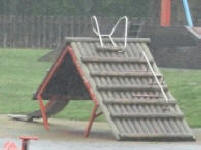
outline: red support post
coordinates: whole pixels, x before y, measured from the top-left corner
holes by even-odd
[[[96,112],[99,106],[99,104],[95,94],[91,86],[91,85],[85,76],[84,72],[83,72],[79,63],[78,63],[76,55],[75,55],[73,50],[71,46],[67,46],[67,50],[70,54],[74,64],[75,65],[77,70],[81,77],[89,93],[91,98],[94,103],[94,107],[91,115],[89,123],[86,129],[84,134],[86,138],[87,137],[88,137],[90,133],[93,123],[96,117],[100,116],[102,114],[100,113],[96,114]]]
[[[161,0],[161,14],[160,25],[166,27],[171,25],[171,0]]]
[[[46,109],[44,104],[43,103],[42,97],[40,96],[38,96],[37,99],[38,99],[41,112],[43,121],[44,128],[47,130],[49,129],[48,122],[46,114]]]
[[[90,118],[89,123],[85,131],[84,136],[87,137],[89,136],[93,123],[96,117],[97,117],[96,112],[98,108],[99,105],[96,103],[95,102],[94,107]]]

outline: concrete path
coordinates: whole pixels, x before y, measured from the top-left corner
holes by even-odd
[[[82,149],[83,150],[100,150],[98,149],[105,150],[201,150],[201,130],[197,129],[193,130],[195,133],[197,141],[195,142],[132,142],[116,141],[111,132],[110,128],[107,123],[95,123],[91,135],[88,139],[83,137],[83,132],[88,122],[83,122],[69,121],[58,119],[49,119],[50,125],[50,131],[44,131],[41,120],[39,120],[35,123],[29,123],[12,121],[5,115],[0,115],[0,149],[2,149],[3,145],[6,141],[14,141],[20,148],[20,140],[18,140],[19,135],[38,136],[41,140],[31,142],[30,150],[65,150],[69,149],[78,150]]]
[[[37,141],[31,142],[30,146],[30,150],[69,150],[67,149],[76,150],[100,150],[98,149],[105,150],[201,150],[201,145],[188,143],[163,143],[143,143],[145,142],[140,143],[136,143],[118,142],[85,142],[77,141],[79,142],[73,141],[55,141],[39,140],[41,141]],[[6,141],[11,140],[18,144],[17,145],[19,148],[20,146],[20,142],[16,140],[12,139],[0,139],[0,145],[3,145]]]

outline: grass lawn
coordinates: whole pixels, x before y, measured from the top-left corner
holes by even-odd
[[[165,69],[161,69],[163,74],[165,78],[166,83],[167,83],[172,95],[176,98],[180,107],[184,113],[187,120],[191,127],[201,127],[201,70],[187,70]]]
[[[26,113],[39,108],[37,101],[32,101],[32,96],[43,79],[47,69],[51,66],[51,63],[45,62],[39,62],[36,60],[45,54],[50,51],[46,50],[34,50],[22,49],[24,50],[16,49],[0,49],[0,113],[4,114],[11,113]],[[191,127],[201,127],[201,70],[186,70],[166,69],[162,69],[163,74],[171,92],[175,97],[178,101],[181,108],[185,114],[187,120]],[[93,103],[90,101],[75,101],[77,102],[72,102],[61,112],[55,116],[74,120],[88,120],[90,114],[92,109]],[[104,117],[102,115],[97,121],[104,121]]]

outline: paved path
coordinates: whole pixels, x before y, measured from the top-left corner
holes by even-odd
[[[75,150],[100,150],[98,149],[105,150],[201,150],[201,145],[192,143],[151,143],[137,142],[139,143],[133,142],[107,142],[85,142],[77,141],[79,142],[73,141],[54,141],[42,140],[38,140],[40,141],[35,141],[31,142],[30,146],[30,150],[66,150],[70,149]],[[0,145],[3,145],[7,140],[14,141],[16,144],[17,142],[17,146],[20,147],[20,141],[18,141],[15,139],[0,139]],[[0,148],[1,150],[1,146]]]
[[[22,135],[37,136],[41,139],[40,140],[31,142],[30,150],[65,150],[69,149],[78,150],[82,149],[83,150],[100,150],[98,149],[105,150],[201,150],[201,130],[198,129],[194,130],[197,140],[196,142],[137,142],[129,142],[119,141],[121,142],[116,141],[112,134],[109,126],[105,123],[95,123],[91,135],[88,139],[83,137],[83,132],[87,123],[85,122],[75,122],[57,119],[49,119],[50,125],[50,131],[44,131],[42,124],[40,119],[35,123],[16,122],[8,119],[7,115],[0,115],[0,149],[2,149],[4,143],[9,140],[15,142],[20,148],[20,140],[18,140],[18,136]]]

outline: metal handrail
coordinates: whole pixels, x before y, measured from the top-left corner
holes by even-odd
[[[124,21],[125,19],[125,26],[124,41],[124,48],[126,48],[127,44],[128,27],[128,20],[127,16],[124,16],[120,18],[112,29],[110,33],[108,34],[102,34],[100,33],[100,29],[98,21],[96,16],[92,16],[91,19],[91,20],[93,31],[99,38],[101,46],[101,47],[105,47],[104,46],[103,42],[102,37],[107,37],[109,38],[111,42],[114,47],[117,47],[117,45],[112,38],[112,36],[114,33],[117,27],[123,19]],[[94,24],[93,22],[95,22],[95,26]]]
[[[153,74],[156,81],[161,90],[162,93],[164,97],[166,102],[168,102],[168,99],[166,93],[165,93],[163,88],[157,77],[157,76],[149,60],[145,52],[143,50],[142,53],[145,58],[152,73]]]
[[[92,16],[91,20],[93,31],[99,38],[101,45],[101,47],[103,47],[103,43],[102,38],[100,34],[100,30],[97,18],[96,16]],[[95,22],[97,30],[96,31],[95,27],[93,23],[93,19]]]

